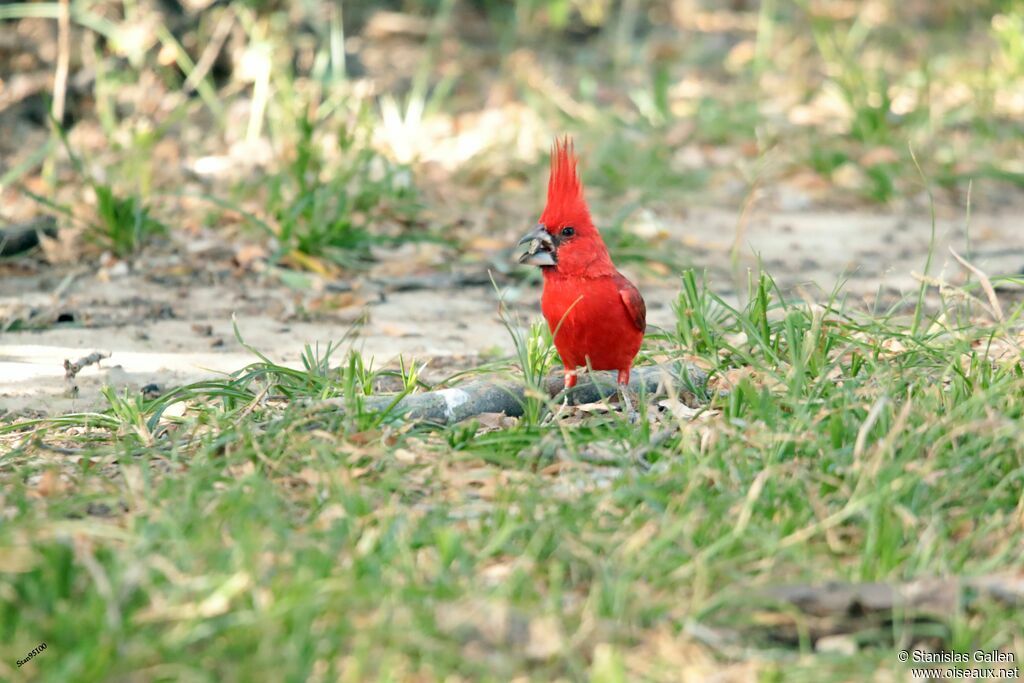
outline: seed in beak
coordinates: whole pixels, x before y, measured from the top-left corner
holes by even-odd
[[[518,245],[528,244],[527,251],[518,258],[519,263],[541,266],[553,266],[557,264],[554,241],[543,225],[538,225],[534,230],[524,236],[519,240]]]

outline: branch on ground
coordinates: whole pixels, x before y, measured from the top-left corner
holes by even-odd
[[[854,633],[878,628],[897,619],[907,622],[922,621],[947,622],[966,610],[978,607],[981,602],[996,603],[1013,609],[1024,605],[1024,577],[1010,574],[993,574],[971,577],[927,578],[905,583],[833,583],[780,586],[769,588],[760,593],[759,598],[782,608],[776,611],[762,602],[761,617],[757,619],[775,640],[796,642],[804,635],[814,640],[825,637]]]
[[[421,420],[441,424],[452,424],[485,413],[503,413],[514,418],[523,415],[528,390],[523,383],[495,380],[480,380],[457,387],[407,395],[395,404],[396,395],[372,396],[364,399],[363,408],[366,412],[377,413],[387,410],[413,420]],[[688,405],[695,406],[702,402],[707,376],[703,370],[684,363],[633,368],[629,389],[635,393],[643,393],[651,397],[675,395]],[[577,385],[567,392],[563,391],[564,375],[560,371],[549,374],[540,388],[546,398],[560,401],[566,396],[571,404],[591,403],[616,396],[618,389],[615,372],[594,372],[581,374]],[[345,399],[329,399],[319,404],[345,408]]]
[[[56,220],[51,216],[42,216],[26,222],[8,225],[0,228],[0,257],[16,255],[27,251],[39,245],[40,241],[40,233],[54,239],[57,235]]]
[[[390,293],[397,293],[426,290],[450,289],[477,286],[489,286],[492,282],[492,274],[486,270],[469,271],[393,277],[370,277],[359,280],[338,281],[327,283],[326,290],[332,292],[350,292],[359,290],[384,295]],[[497,280],[505,279],[499,273],[493,277]]]

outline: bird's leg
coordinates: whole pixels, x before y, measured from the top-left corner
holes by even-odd
[[[570,370],[566,369],[564,377],[564,401],[566,405],[568,404],[569,396],[571,389],[576,386],[578,378],[577,373],[575,369]]]
[[[564,376],[563,400],[561,404],[553,417],[554,420],[558,420],[568,407],[569,397],[569,390],[575,386],[577,381],[577,375],[575,370],[570,370],[566,369]]]
[[[624,412],[630,424],[634,424],[638,422],[639,418],[639,413],[634,410],[629,395],[630,390],[629,385],[630,369],[627,368],[623,370],[619,370],[617,378],[617,385]]]

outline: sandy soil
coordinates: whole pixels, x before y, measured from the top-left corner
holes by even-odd
[[[482,354],[509,353],[512,345],[498,315],[498,296],[490,285],[391,293],[383,297],[369,293],[341,297],[341,306],[309,312],[323,293],[291,291],[273,278],[238,277],[223,273],[210,277],[166,275],[158,268],[139,273],[102,274],[86,267],[7,273],[0,282],[0,321],[33,309],[52,319],[62,313],[73,320],[0,335],[0,411],[40,411],[51,414],[92,409],[104,405],[98,391],[104,384],[135,390],[152,383],[164,388],[240,369],[256,358],[233,337],[232,315],[245,341],[278,362],[298,365],[303,346],[337,341],[358,330],[349,342],[381,366],[403,357],[430,361],[435,371],[472,365]],[[741,232],[739,278],[730,258],[738,224],[736,212],[710,208],[691,209],[685,220],[661,227],[670,235],[666,248],[679,248],[694,265],[707,269],[717,292],[734,299],[737,281],[760,260],[785,288],[822,299],[842,274],[848,278],[845,293],[870,305],[879,296],[889,302],[919,286],[914,274],[922,272],[932,231],[927,209],[878,214],[810,211],[753,211]],[[1017,273],[1024,264],[1024,230],[1016,213],[973,215],[970,230],[970,261],[990,275]],[[936,222],[936,256],[931,274],[953,284],[964,281],[965,271],[948,253],[949,244],[967,256],[965,219],[951,211]],[[678,293],[675,277],[646,275],[640,279],[652,326],[673,325],[672,303]],[[63,363],[95,351],[111,352],[109,360],[85,368],[76,379],[81,393],[75,398],[66,397]],[[503,295],[525,322],[539,313],[537,288],[512,286]]]

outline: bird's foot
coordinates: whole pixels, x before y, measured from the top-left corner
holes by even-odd
[[[542,421],[545,424],[556,423],[564,418],[569,409],[569,396],[566,394],[556,410],[553,412],[548,414],[548,417]]]
[[[633,425],[638,423],[640,419],[640,415],[634,408],[629,395],[630,391],[627,384],[619,384],[618,387],[619,398],[623,408],[623,412],[629,424]]]
[[[563,399],[557,411],[556,418],[561,417],[569,408],[569,397],[567,393],[563,398]]]

